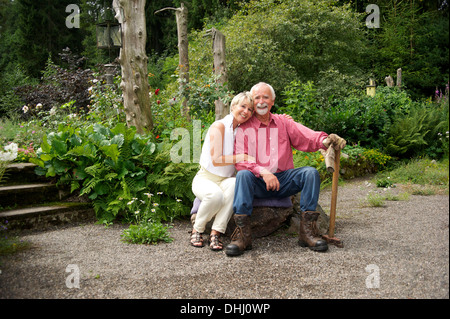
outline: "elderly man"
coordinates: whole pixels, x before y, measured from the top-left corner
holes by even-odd
[[[345,147],[346,141],[335,134],[328,135],[323,132],[316,132],[294,121],[270,112],[275,100],[275,92],[269,84],[260,82],[250,90],[254,100],[255,112],[254,116],[240,126],[237,132],[235,142],[235,154],[247,154],[256,158],[256,162],[241,162],[236,164],[237,173],[236,180],[235,194],[233,206],[235,222],[237,226],[231,238],[231,242],[226,248],[226,254],[230,256],[236,256],[252,248],[252,238],[250,226],[250,217],[253,209],[252,204],[254,198],[283,198],[301,192],[300,208],[301,212],[301,220],[299,232],[299,244],[303,247],[308,247],[312,250],[324,252],[328,249],[327,242],[319,237],[316,224],[319,214],[316,210],[320,188],[320,180],[318,172],[315,168],[309,167],[294,168],[292,151],[291,146],[300,151],[314,152],[320,149],[327,149],[331,144],[336,149],[341,149]]]

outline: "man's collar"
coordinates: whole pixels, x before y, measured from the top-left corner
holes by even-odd
[[[269,126],[271,121],[274,121],[275,125],[279,124],[276,122],[278,122],[278,118],[271,113],[269,113],[269,120],[268,125],[269,123],[268,127]],[[254,116],[257,121],[259,124],[260,127],[263,123],[265,125],[264,123],[259,120],[256,116]]]

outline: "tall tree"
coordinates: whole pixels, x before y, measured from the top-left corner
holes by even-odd
[[[147,37],[145,11],[145,0],[113,0],[113,6],[116,12],[116,19],[122,24],[123,40],[122,48],[120,52],[119,60],[121,65],[122,73],[122,79],[121,86],[123,94],[127,125],[136,127],[138,133],[143,133],[153,128],[153,122],[149,94],[149,87],[147,73],[147,66],[148,58],[145,51]]]
[[[177,26],[178,43],[179,57],[179,66],[180,76],[179,80],[180,84],[180,92],[186,92],[186,88],[189,82],[189,67],[188,44],[188,10],[182,2],[179,8],[166,7],[156,11],[155,14],[157,14],[166,10],[171,10],[175,11]],[[189,111],[187,103],[188,97],[186,93],[183,102],[183,108],[182,113],[187,117],[189,117]]]

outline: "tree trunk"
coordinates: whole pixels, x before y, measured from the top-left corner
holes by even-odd
[[[152,129],[153,125],[149,92],[149,86],[147,76],[147,66],[148,58],[145,51],[146,39],[145,0],[113,0],[113,6],[116,12],[116,18],[122,25],[122,47],[120,51],[119,59],[122,71],[122,81],[120,85],[123,92],[124,103],[127,125],[136,127],[137,132],[141,134]]]
[[[213,42],[214,69],[214,72],[217,77],[217,83],[224,85],[227,81],[226,64],[225,52],[226,46],[225,44],[226,42],[225,36],[219,31],[212,27],[211,31]],[[220,99],[215,101],[215,108],[216,120],[219,120],[225,117],[229,112],[227,106]]]
[[[174,10],[176,15],[177,31],[178,39],[179,61],[180,79],[179,77],[180,84],[179,88],[184,98],[182,102],[183,106],[182,114],[187,118],[190,119],[189,112],[188,102],[189,96],[186,87],[188,86],[189,80],[189,67],[188,44],[188,10],[182,2],[180,8],[165,8],[155,11],[155,15],[156,14],[165,10]]]

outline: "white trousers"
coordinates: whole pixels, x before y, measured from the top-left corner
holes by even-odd
[[[192,184],[192,191],[201,202],[201,204],[198,210],[195,221],[194,228],[197,232],[202,233],[204,232],[207,223],[214,218],[212,229],[224,234],[233,212],[233,204],[235,184],[235,177],[222,177],[211,173],[202,168],[201,168],[194,178]]]

